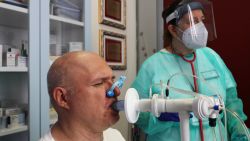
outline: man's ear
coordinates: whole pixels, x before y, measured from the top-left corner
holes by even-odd
[[[58,106],[66,109],[70,109],[69,102],[69,94],[68,94],[66,89],[61,87],[56,87],[53,92],[53,96],[54,100],[57,105]]]
[[[170,33],[172,36],[172,37],[176,38],[177,36],[177,31],[175,26],[171,24],[169,26],[168,24],[168,29]]]

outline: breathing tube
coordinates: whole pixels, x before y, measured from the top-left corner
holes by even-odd
[[[244,122],[238,115],[237,113],[226,108],[226,111],[230,113],[232,115],[237,119],[241,122],[240,123],[244,130],[245,134],[247,137],[248,141],[250,141],[250,135],[249,131]]]

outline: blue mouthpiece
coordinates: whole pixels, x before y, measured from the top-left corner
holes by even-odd
[[[112,109],[116,110],[117,111],[124,111],[124,100],[119,100],[121,101],[118,101],[112,104]]]

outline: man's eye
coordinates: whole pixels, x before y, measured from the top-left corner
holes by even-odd
[[[95,83],[94,86],[96,87],[100,86],[104,84],[104,82],[97,82],[99,83]]]

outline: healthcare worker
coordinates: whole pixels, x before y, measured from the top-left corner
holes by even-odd
[[[242,101],[237,97],[236,83],[232,75],[218,54],[210,48],[206,47],[207,41],[210,41],[216,38],[215,26],[213,18],[212,3],[205,0],[188,0],[177,0],[172,3],[168,9],[164,10],[162,15],[167,28],[165,32],[164,44],[164,48],[147,59],[142,65],[136,78],[131,87],[135,88],[138,92],[141,98],[149,98],[149,90],[152,85],[153,94],[160,94],[161,88],[153,84],[162,82],[173,87],[196,92],[207,95],[212,95],[219,94],[222,98],[227,109],[237,113],[243,121],[247,119],[246,115],[243,112],[243,106]],[[215,140],[231,140],[236,141],[243,140],[247,140],[239,121],[230,114],[227,114],[227,128],[226,131],[223,122],[218,122],[214,128],[210,127],[207,119],[200,120],[193,116],[190,116],[190,140],[214,141]],[[146,113],[140,113],[139,119],[136,124],[147,134],[147,141],[180,141],[181,139],[178,115],[175,113],[162,113],[160,117],[156,117],[149,113],[145,112]],[[169,98],[175,99],[182,98],[190,98],[191,96],[178,93],[170,89],[166,94]],[[224,114],[221,112],[219,120],[223,121]],[[225,135],[227,129],[228,133],[228,137]]]

